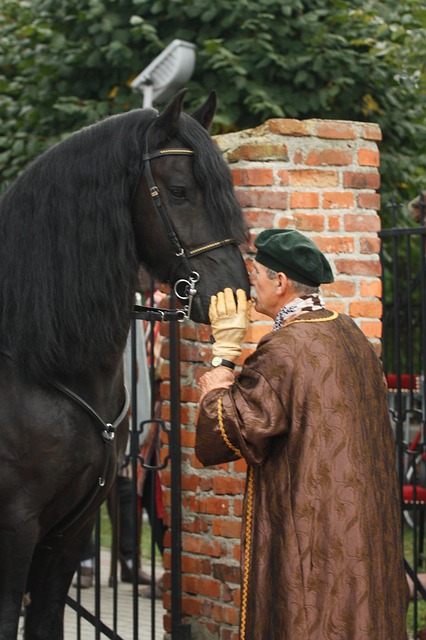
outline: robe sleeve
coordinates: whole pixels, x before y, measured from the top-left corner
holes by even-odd
[[[250,465],[262,463],[265,458],[272,443],[273,437],[286,433],[288,426],[288,417],[281,401],[264,375],[252,368],[245,367],[232,386],[227,389],[215,389],[206,394],[201,404],[198,417],[195,450],[198,459],[204,465],[213,465],[234,460],[243,457]]]

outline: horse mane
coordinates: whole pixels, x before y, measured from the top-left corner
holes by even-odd
[[[208,132],[191,117],[184,113],[180,116],[178,137],[183,143],[194,150],[194,174],[199,184],[203,187],[205,209],[213,232],[217,238],[230,237],[234,238],[240,243],[247,242],[247,229],[245,225],[240,206],[234,192],[231,173],[218,146],[211,138]]]
[[[108,364],[120,355],[124,347],[130,323],[130,313],[137,281],[138,264],[131,218],[130,201],[140,175],[144,135],[147,127],[156,116],[156,110],[138,109],[125,114],[116,115],[76,132],[38,157],[5,192],[0,204],[0,345],[33,376],[41,378],[63,372],[74,373],[93,367]]]

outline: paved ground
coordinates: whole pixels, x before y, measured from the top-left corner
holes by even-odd
[[[164,636],[163,623],[163,616],[165,612],[162,605],[162,600],[155,600],[155,610],[151,611],[151,600],[133,594],[133,585],[119,582],[115,602],[114,601],[114,589],[108,586],[108,582],[110,566],[110,555],[109,550],[101,550],[101,582],[99,603],[96,603],[96,592],[94,588],[80,590],[81,596],[81,604],[94,615],[98,605],[101,621],[110,630],[103,634],[101,629],[97,630],[91,623],[83,619],[78,620],[77,614],[70,606],[66,606],[64,640],[104,640],[108,638],[113,638],[125,640],[163,640]],[[77,599],[77,588],[71,587],[69,594],[71,598]],[[137,612],[137,618],[135,619],[133,605],[135,601]],[[162,570],[159,566],[156,578],[161,576]],[[22,638],[22,629],[17,638]],[[117,635],[112,634],[113,629]]]

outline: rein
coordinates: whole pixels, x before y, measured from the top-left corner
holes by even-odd
[[[194,150],[185,148],[179,149],[165,149],[159,150],[149,153],[148,144],[148,131],[145,140],[145,152],[142,159],[143,165],[143,171],[152,199],[176,256],[182,259],[189,274],[187,279],[182,278],[176,281],[174,285],[174,290],[175,294],[179,299],[187,302],[184,306],[184,311],[182,320],[190,318],[192,303],[194,297],[197,293],[196,285],[200,278],[200,274],[192,269],[189,259],[206,252],[231,244],[238,244],[234,238],[228,238],[203,245],[192,250],[186,251],[182,246],[172,222],[166,211],[160,196],[159,190],[154,180],[151,168],[150,160],[163,157],[169,155],[183,155],[187,156],[194,155]]]
[[[100,488],[105,485],[107,472],[109,464],[111,452],[111,444],[115,437],[115,431],[127,415],[130,404],[130,396],[127,387],[124,385],[125,399],[121,411],[113,423],[105,422],[95,410],[82,398],[68,387],[57,381],[49,381],[49,385],[60,391],[83,409],[100,426],[101,430],[100,434],[107,446],[106,453],[102,475],[98,479]]]

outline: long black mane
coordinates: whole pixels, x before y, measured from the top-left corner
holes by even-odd
[[[0,344],[33,375],[41,377],[63,371],[76,372],[85,368],[106,363],[119,354],[124,346],[128,330],[138,268],[130,211],[130,198],[140,174],[144,134],[148,125],[156,116],[156,111],[140,109],[109,118],[75,133],[40,156],[9,188],[0,203]]]
[[[194,150],[194,174],[199,184],[203,186],[205,207],[213,233],[217,238],[232,237],[239,242],[247,241],[247,233],[244,225],[240,207],[238,203],[233,189],[231,173],[224,162],[220,149],[216,144],[212,144],[210,136],[202,126],[194,126],[194,120],[186,114],[182,114],[180,119],[179,138],[183,143]]]
[[[41,378],[63,372],[74,373],[111,362],[122,354],[127,336],[139,266],[131,215],[132,196],[140,178],[145,135],[149,124],[156,120],[157,112],[151,109],[138,109],[125,114],[113,116],[73,134],[35,160],[6,192],[0,204],[0,345],[25,367],[29,374]],[[231,174],[207,131],[191,116],[181,113],[175,135],[187,146],[194,150],[194,175],[204,191],[204,201],[210,229],[218,238],[233,237],[242,242],[245,236],[240,208],[232,188]]]

